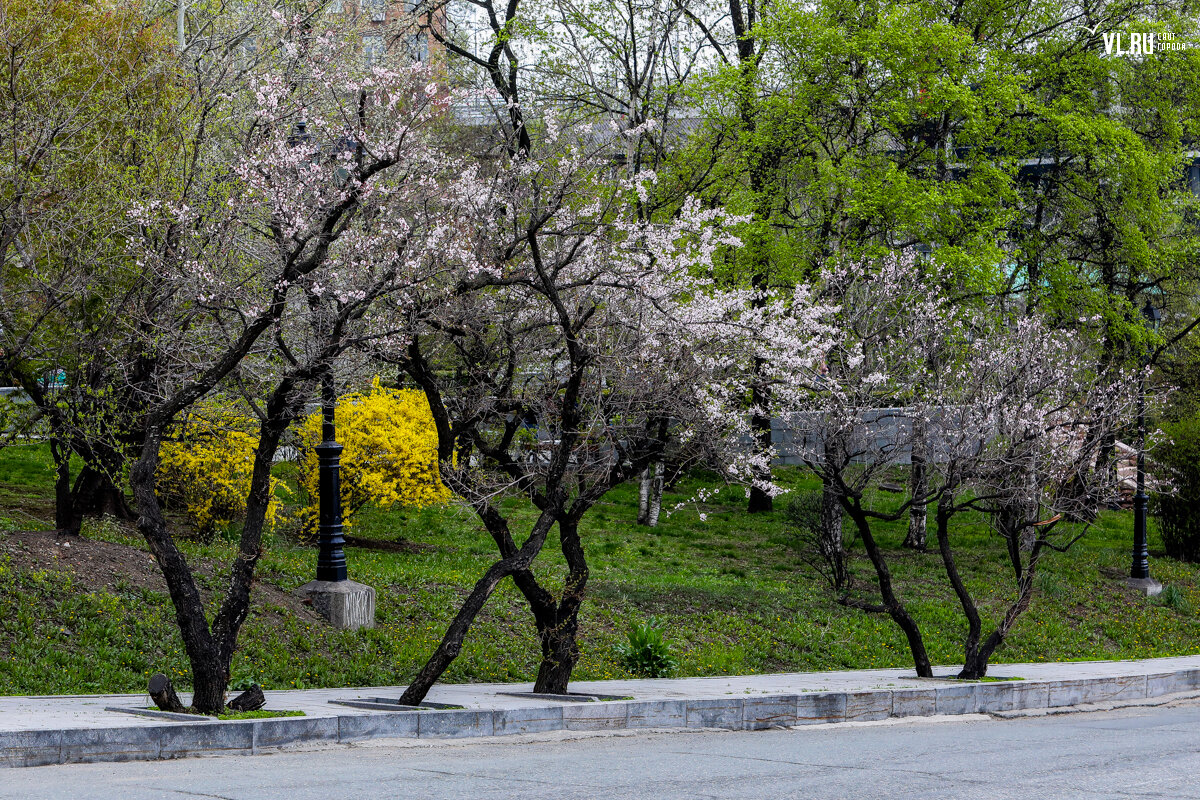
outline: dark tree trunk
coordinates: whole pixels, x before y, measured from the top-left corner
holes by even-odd
[[[843,498],[843,506],[855,524],[866,551],[876,571],[877,581],[886,611],[906,636],[914,662],[918,677],[932,677],[932,669],[919,627],[894,592],[889,569],[884,556],[872,534],[869,520],[856,499]]]
[[[964,583],[958,570],[949,539],[948,526],[953,513],[953,494],[948,490],[942,490],[938,497],[936,520],[936,534],[940,553],[946,573],[958,599],[968,623],[968,630],[964,643],[964,674],[978,661],[979,647],[982,624],[978,609]],[[959,677],[975,677],[960,673]]]
[[[157,673],[150,677],[148,684],[148,693],[158,708],[163,711],[175,713],[186,713],[187,709],[183,704],[169,678],[165,674]]]
[[[70,459],[71,451],[69,447],[64,447],[58,436],[52,435],[50,439],[50,449],[55,468],[55,526],[58,531],[65,533],[79,533],[79,526],[72,527],[72,510],[73,502],[70,477]]]
[[[240,694],[228,703],[229,709],[239,712],[245,712],[258,710],[264,706],[266,701],[264,693],[262,689],[258,684],[255,684]]]
[[[910,508],[908,530],[902,546],[924,552],[927,546],[927,521],[928,515],[926,497],[928,492],[926,431],[924,419],[914,419],[914,433],[910,472],[910,495],[912,502]]]
[[[756,378],[752,394],[752,404],[755,410],[752,414],[751,422],[757,449],[761,453],[767,453],[772,445],[771,418],[763,411],[771,400],[769,390],[764,386],[765,376],[761,374],[765,369],[765,364],[756,359]],[[758,486],[751,486],[747,509],[748,513],[764,513],[773,511],[773,501],[771,495]],[[769,482],[771,478],[770,467],[766,466],[757,477],[760,481]]]
[[[112,479],[109,472],[86,464],[77,476],[72,490],[69,515],[69,530],[73,533],[78,533],[85,517],[95,517],[112,516],[123,521],[132,521],[136,518],[126,499],[124,492]]]
[[[589,572],[578,531],[578,518],[584,511],[576,507],[574,514],[559,521],[561,546],[569,571],[561,600],[555,606],[552,620],[538,620],[538,630],[543,656],[535,682],[534,693],[565,694],[574,668],[580,655],[577,640],[579,610],[585,597]]]
[[[221,666],[216,644],[208,628],[202,599],[190,569],[170,534],[155,492],[155,479],[162,433],[160,429],[152,427],[148,430],[141,456],[130,473],[137,506],[142,511],[137,524],[162,572],[176,613],[176,619],[192,669],[194,690],[193,707],[200,713],[216,715],[224,709],[224,689],[228,678]]]
[[[475,585],[448,628],[437,648],[402,695],[400,702],[405,705],[418,705],[461,651],[462,644],[473,622],[501,581],[519,572],[526,571],[535,556],[539,553],[554,520],[551,514],[543,511],[535,524],[529,537],[519,550],[512,555],[493,564]]]
[[[822,474],[821,528],[818,534],[821,554],[829,568],[835,591],[840,592],[847,588],[849,578],[847,569],[842,527],[844,514],[838,491],[834,483],[827,474]],[[841,464],[843,448],[840,437],[834,436],[828,438],[823,447],[824,464]]]

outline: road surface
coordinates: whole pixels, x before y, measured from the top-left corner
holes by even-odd
[[[209,797],[230,800],[504,799],[539,800],[650,800],[818,798],[822,800],[884,798],[1079,799],[1116,798],[1200,798],[1200,704],[1192,702],[1163,707],[1000,720],[977,716],[749,732],[688,732],[609,735],[546,735],[471,742],[377,742],[262,755],[196,758],[165,762],[71,765],[0,771],[0,797],[4,800],[192,800]]]

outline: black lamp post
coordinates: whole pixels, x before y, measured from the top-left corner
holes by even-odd
[[[336,440],[335,415],[337,400],[332,373],[327,370],[322,379],[322,442],[316,446],[319,468],[319,547],[316,577],[318,581],[339,582],[348,580],[344,548],[343,526],[340,493],[340,454],[343,448]]]
[[[340,455],[343,448],[336,440],[335,414],[337,397],[331,368],[327,368],[321,377],[322,421],[322,441],[315,448],[318,457],[319,539],[316,579],[323,582],[342,582],[348,580],[344,543],[340,488]],[[304,120],[295,123],[292,134],[287,138],[290,147],[311,147],[312,138]]]
[[[1134,498],[1134,533],[1131,572],[1130,577],[1135,580],[1146,580],[1150,579],[1147,537],[1147,520],[1148,498],[1145,492],[1145,445],[1146,435],[1145,412],[1145,368],[1140,371],[1137,404],[1138,450],[1136,460],[1136,492]],[[1154,307],[1148,298],[1141,314],[1151,327],[1156,332],[1162,316],[1161,310]]]

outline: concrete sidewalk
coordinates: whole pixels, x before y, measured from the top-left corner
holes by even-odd
[[[996,677],[1020,680],[954,681],[955,667],[934,669],[943,679],[918,679],[910,669],[876,670],[696,678],[572,682],[571,692],[629,699],[519,697],[510,693],[530,692],[531,684],[436,685],[426,698],[431,708],[390,710],[404,687],[379,687],[267,692],[267,709],[304,711],[303,717],[223,722],[179,715],[141,716],[114,709],[142,710],[151,705],[146,695],[0,697],[0,767],[177,757],[221,753],[251,753],[308,742],[349,742],[375,738],[451,738],[569,730],[601,730],[693,727],[744,730],[821,723],[877,720],[893,717],[994,713],[1146,699],[1200,690],[1200,655],[1132,661],[994,665],[991,670]]]

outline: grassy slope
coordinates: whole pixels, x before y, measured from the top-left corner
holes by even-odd
[[[585,520],[584,537],[592,569],[589,598],[582,615],[582,658],[574,676],[579,679],[623,677],[615,651],[629,622],[654,614],[666,619],[685,675],[903,666],[911,664],[903,638],[888,619],[840,607],[798,557],[779,514],[747,516],[740,490],[726,489],[700,509],[689,505],[652,530],[635,526],[636,488],[629,485],[615,492]],[[353,633],[333,631],[283,605],[258,602],[244,630],[233,677],[257,680],[268,688],[403,684],[432,650],[462,596],[493,559],[491,544],[467,511],[451,507],[420,512],[364,510],[351,532],[357,537],[417,543],[410,553],[348,547],[351,576],[378,590],[377,628]],[[148,672],[163,670],[186,676],[186,662],[166,595],[120,580],[95,593],[80,590],[80,581],[48,564],[20,568],[12,557],[0,556],[0,694],[142,690]],[[1124,571],[1128,560],[1130,514],[1109,513],[1070,553],[1049,558],[1034,605],[996,661],[1023,661],[1142,657],[1200,652],[1200,567],[1155,558],[1154,575],[1182,590],[1190,608],[1175,610],[1152,605],[1103,573]],[[518,593],[506,583],[475,626],[446,681],[531,680],[538,659],[529,616]],[[902,551],[898,524],[879,535],[891,550],[896,584],[922,626],[934,662],[959,661],[963,623],[936,556]],[[51,479],[42,454],[10,448],[0,452],[0,545],[8,531],[31,528],[29,507],[44,518]],[[960,562],[990,619],[999,614],[1008,595],[1002,548],[980,519],[956,530]],[[311,579],[316,553],[278,538],[270,542],[260,567],[260,580],[289,590]],[[225,582],[220,570],[234,552],[231,543],[221,540],[208,544],[188,543],[188,555],[203,564],[201,587],[219,591]],[[548,583],[561,582],[563,564],[553,537],[536,568]],[[88,527],[90,537],[142,548],[137,537],[108,523]],[[667,506],[686,499],[702,482],[693,479],[667,498]],[[870,566],[856,547],[854,571],[865,583]],[[798,472],[785,477],[800,487],[816,485]],[[515,502],[510,508],[521,520],[531,518]]]

